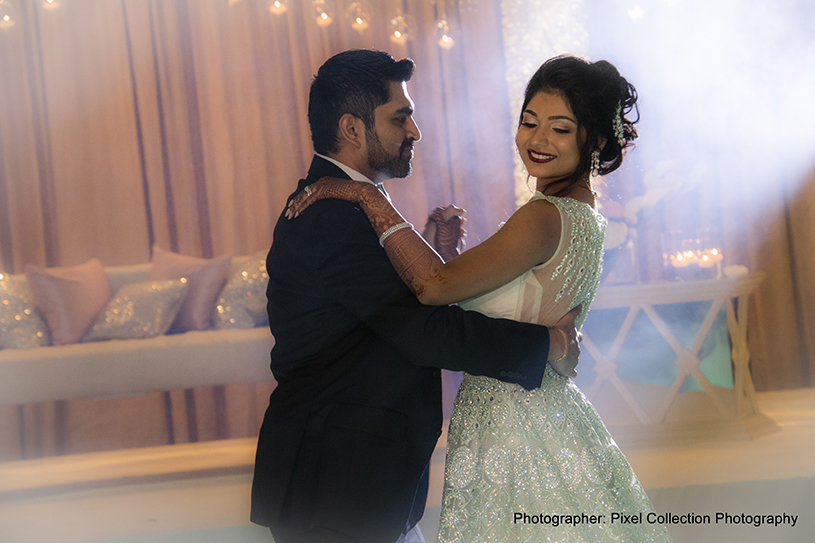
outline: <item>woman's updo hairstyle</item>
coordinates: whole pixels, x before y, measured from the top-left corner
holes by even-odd
[[[634,124],[639,121],[636,89],[618,71],[611,63],[603,60],[593,63],[577,57],[565,55],[548,59],[532,77],[527,86],[521,116],[532,98],[539,92],[559,94],[566,100],[576,118],[578,125],[578,141],[580,160],[574,174],[564,179],[562,186],[555,195],[564,194],[575,184],[588,175],[591,169],[591,155],[593,150],[599,149],[601,140],[606,139],[606,144],[600,152],[599,175],[605,175],[619,168],[623,159],[623,150],[632,146],[637,134]],[[615,133],[614,125],[619,106],[624,140],[622,146]],[[637,115],[632,121],[627,117],[633,110]]]

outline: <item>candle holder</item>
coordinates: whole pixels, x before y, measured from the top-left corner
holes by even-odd
[[[665,279],[672,281],[679,280],[699,280],[721,278],[722,274],[721,270],[723,258],[720,241],[706,228],[693,235],[689,235],[680,231],[663,233],[663,268],[665,275]]]

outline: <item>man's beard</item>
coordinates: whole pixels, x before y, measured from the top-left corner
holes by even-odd
[[[370,130],[366,129],[366,134],[368,153],[368,165],[376,172],[382,174],[388,178],[403,178],[411,175],[411,166],[412,154],[403,159],[402,152],[412,147],[413,143],[413,139],[405,140],[400,147],[398,154],[394,155],[385,150],[381,143],[375,130]]]

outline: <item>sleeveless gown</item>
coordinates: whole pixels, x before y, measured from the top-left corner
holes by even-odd
[[[439,535],[439,543],[570,542],[671,542],[664,527],[654,521],[654,509],[632,470],[593,407],[571,380],[562,376],[547,366],[541,387],[531,391],[490,378],[464,374],[450,422]],[[491,292],[464,302],[460,306],[492,316],[551,326],[574,306],[584,304],[576,326],[581,327],[596,292],[601,270],[605,220],[588,205],[569,198],[548,197],[537,191],[532,199],[546,199],[560,210],[562,231],[558,249],[549,261],[532,269],[511,282]],[[612,513],[619,515],[613,523]]]

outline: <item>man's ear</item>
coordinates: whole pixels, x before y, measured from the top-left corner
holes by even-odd
[[[356,149],[361,149],[365,144],[365,126],[362,120],[349,113],[342,116],[339,122],[339,136],[343,145],[349,145]]]

